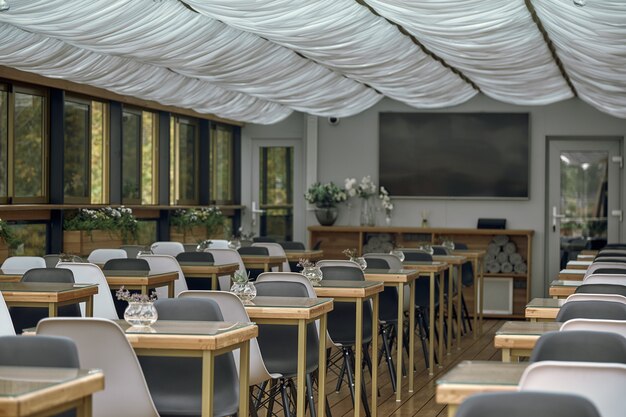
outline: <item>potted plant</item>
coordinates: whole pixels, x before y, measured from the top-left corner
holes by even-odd
[[[171,239],[177,241],[184,243],[199,243],[207,239],[214,238],[215,234],[219,232],[225,223],[225,217],[217,206],[199,208],[181,209],[174,211],[170,219],[170,224],[174,230],[171,233]]]
[[[317,219],[320,225],[327,226],[333,225],[337,218],[338,213],[337,204],[343,202],[347,199],[346,193],[336,185],[331,182],[324,184],[317,182],[315,184],[311,185],[304,196],[306,201],[316,206],[315,213]]]
[[[138,225],[131,208],[122,207],[116,208],[107,207],[96,209],[81,209],[66,216],[63,223],[64,235],[63,248],[66,253],[85,255],[98,248],[118,248],[123,244],[136,242]]]

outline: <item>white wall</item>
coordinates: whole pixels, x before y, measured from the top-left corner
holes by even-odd
[[[422,210],[429,210],[429,224],[434,227],[463,227],[474,228],[478,217],[501,217],[507,219],[507,227],[513,229],[531,229],[535,231],[533,243],[532,296],[542,296],[545,288],[543,255],[545,251],[544,233],[545,219],[546,136],[626,136],[626,120],[614,118],[598,111],[580,100],[574,99],[542,107],[531,107],[508,105],[480,95],[462,105],[439,111],[448,112],[529,112],[531,128],[531,169],[530,199],[523,201],[479,200],[447,200],[395,199],[392,226],[419,226],[421,221],[420,214]],[[317,165],[318,179],[323,182],[333,181],[341,186],[346,177],[360,178],[369,174],[378,184],[378,113],[382,111],[397,111],[410,112],[419,110],[386,98],[375,106],[356,116],[341,119],[339,125],[331,126],[325,118],[318,118],[318,148]],[[263,127],[249,125],[243,129],[244,144],[252,138],[261,137],[293,137],[297,130],[304,138],[305,118],[301,115],[293,115],[285,121],[276,125]],[[359,201],[354,201],[350,210],[344,205],[337,224],[358,224]],[[310,212],[307,216],[307,225],[318,224]],[[626,240],[626,231],[622,225],[622,240]],[[626,209],[626,205],[622,194],[622,207]],[[626,184],[626,178],[622,174],[622,184]]]

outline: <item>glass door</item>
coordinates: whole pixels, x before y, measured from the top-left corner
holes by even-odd
[[[587,249],[599,249],[609,242],[618,242],[621,217],[621,211],[619,206],[620,196],[619,154],[620,146],[619,140],[572,140],[552,138],[549,143],[549,181],[548,212],[548,275],[547,283],[556,277],[560,269],[564,269],[569,260],[574,260],[581,251]]]

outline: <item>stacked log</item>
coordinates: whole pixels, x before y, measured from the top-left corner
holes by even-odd
[[[488,245],[485,259],[486,271],[489,273],[517,273],[522,274],[527,272],[527,266],[521,254],[517,252],[517,248],[514,242],[510,240],[507,235],[496,235]]]

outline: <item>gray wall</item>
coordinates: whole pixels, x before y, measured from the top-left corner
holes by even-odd
[[[475,200],[452,200],[392,199],[395,206],[392,219],[392,226],[419,226],[421,221],[420,213],[424,210],[428,211],[429,224],[434,227],[463,227],[474,228],[478,217],[501,217],[507,219],[507,227],[514,229],[531,229],[535,231],[533,243],[532,296],[542,296],[545,288],[544,271],[544,255],[545,250],[544,233],[545,221],[546,136],[576,136],[589,135],[604,136],[609,135],[626,137],[626,120],[618,119],[600,112],[578,99],[574,99],[542,107],[531,107],[508,105],[480,95],[462,105],[439,111],[448,112],[529,112],[531,127],[531,172],[530,199],[523,201]],[[323,182],[332,181],[342,186],[346,177],[360,178],[368,174],[378,184],[378,113],[382,111],[398,111],[409,112],[418,110],[389,99],[384,99],[375,106],[356,116],[341,119],[338,125],[330,125],[325,118],[318,118],[318,144],[317,165],[318,179]],[[252,138],[293,138],[297,133],[304,139],[305,117],[295,113],[283,123],[263,127],[252,125],[243,128],[244,150]],[[359,202],[355,201],[350,205],[343,205],[337,224],[358,224]],[[312,213],[307,214],[307,225],[317,224]],[[626,239],[626,230],[622,229],[621,240]],[[309,163],[314,163],[315,158],[308,156]],[[622,174],[622,184],[626,184],[626,180]],[[622,194],[622,208],[626,206]],[[244,171],[247,159],[244,154]],[[382,224],[382,214],[378,224]],[[250,177],[244,174],[244,180]]]

